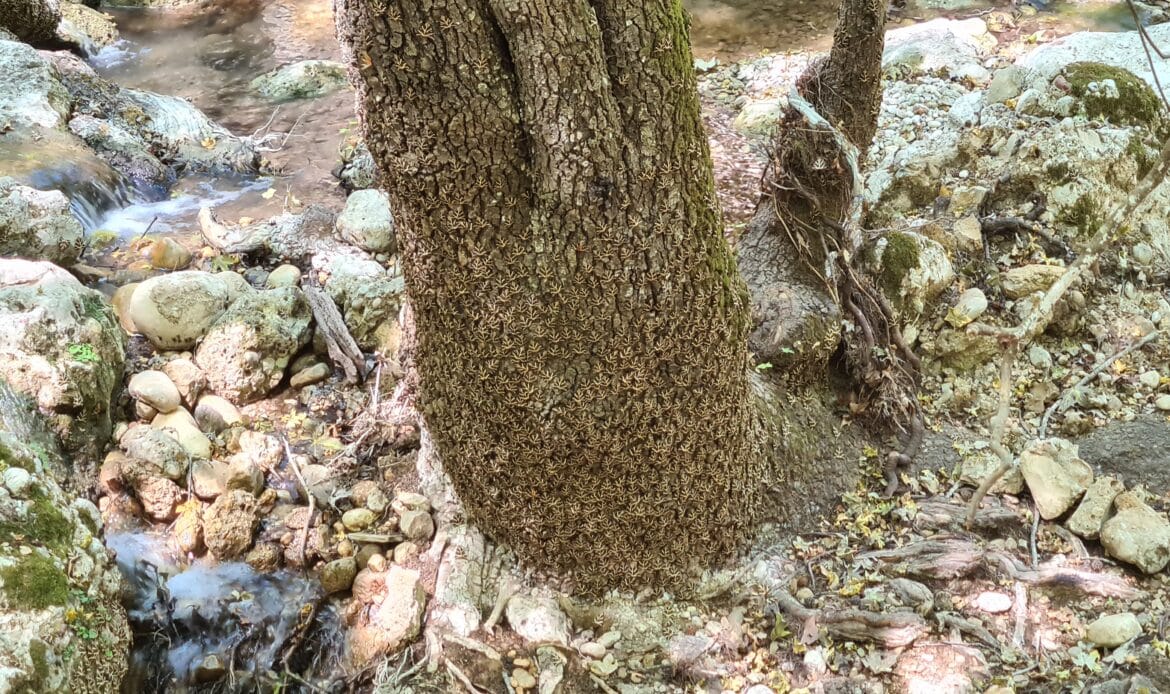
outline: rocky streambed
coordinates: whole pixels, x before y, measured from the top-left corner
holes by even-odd
[[[1029,13],[929,22],[890,32],[884,64],[886,95],[866,174],[867,262],[905,321],[905,335],[923,357],[927,445],[894,499],[860,487],[825,528],[782,544],[762,543],[739,567],[707,576],[693,601],[642,593],[582,602],[524,574],[506,552],[466,525],[410,407],[412,388],[400,348],[406,330],[393,218],[361,142],[344,129],[352,114],[321,3],[215,3],[209,13],[114,11],[130,43],[119,43],[109,18],[68,7],[85,21],[89,59],[0,39],[0,404],[0,691],[427,691],[452,686],[497,692],[838,691],[1107,691],[1170,687],[1160,615],[1170,598],[1161,584],[1170,554],[1169,488],[1151,451],[1167,445],[1170,230],[1164,184],[1116,230],[1100,260],[1058,304],[1052,324],[1017,357],[1004,444],[1019,455],[1019,467],[1002,477],[971,530],[962,526],[963,498],[998,465],[990,429],[1002,367],[998,345],[969,325],[1015,326],[1088,247],[1101,223],[1155,165],[1169,129],[1136,33],[1020,36]],[[701,85],[723,199],[733,225],[752,207],[769,126],[810,55],[770,55],[706,68]],[[901,624],[915,638],[894,643],[837,630],[830,616],[851,609]],[[858,463],[876,474],[876,448]],[[1170,46],[1170,34],[1155,25],[1150,34]]]

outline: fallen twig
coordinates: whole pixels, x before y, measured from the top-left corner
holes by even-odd
[[[1012,391],[1012,369],[1018,349],[1018,343],[1010,341],[1002,357],[999,378],[999,402],[997,411],[991,421],[990,448],[1000,460],[1000,466],[982,482],[970,500],[966,520],[967,527],[971,526],[981,502],[990,489],[1014,464],[1014,458],[1010,452],[1003,444],[1004,431],[1009,414]]]
[[[883,613],[865,611],[851,608],[839,610],[818,610],[804,607],[785,589],[777,593],[779,607],[790,616],[806,624],[811,620],[813,624],[824,629],[834,637],[852,641],[867,641],[877,643],[887,648],[896,648],[906,646],[928,631],[927,623],[917,614],[907,612]]]
[[[293,472],[308,498],[308,513],[304,527],[299,538],[298,551],[299,560],[302,567],[306,567],[306,550],[308,534],[311,527],[316,505],[316,498],[306,481],[292,453],[291,448],[286,437],[281,437],[286,459]]]

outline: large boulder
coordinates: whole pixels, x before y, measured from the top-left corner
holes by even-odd
[[[80,222],[71,212],[68,199],[60,191],[42,191],[20,185],[12,178],[0,178],[0,255],[16,256],[34,260],[45,260],[62,265],[69,265],[76,262],[81,252],[84,241],[84,233]]]
[[[111,308],[102,294],[84,287],[70,274],[50,263],[0,258],[0,376],[16,390],[32,397],[71,455],[95,463],[112,429],[111,404],[115,390],[120,386],[125,358],[122,333]]]
[[[244,294],[238,298],[207,332],[195,353],[195,362],[207,375],[210,387],[217,393],[236,402],[248,402],[265,396],[277,387],[283,378],[285,369],[292,358],[309,340],[312,314],[304,294],[298,288],[283,288]]]
[[[134,291],[129,301],[128,315],[133,325],[159,349],[172,350],[191,349],[224,313],[241,292],[250,291],[225,275],[232,273],[215,274],[199,271],[183,271],[151,278],[141,283]]]
[[[0,417],[0,634],[0,692],[116,692],[126,669],[131,635],[120,599],[122,577],[99,538],[102,518],[92,503],[68,493],[49,471],[64,467],[52,438],[36,434],[37,419],[30,404],[17,404],[18,398],[3,384],[5,410]]]
[[[63,124],[70,111],[70,94],[61,83],[59,74],[52,63],[30,46],[19,42],[0,39],[0,113],[4,113],[4,121],[9,127],[36,126],[44,128],[54,128]],[[0,17],[5,14],[4,6],[0,4]]]

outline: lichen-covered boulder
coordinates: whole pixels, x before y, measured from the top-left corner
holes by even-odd
[[[70,94],[61,83],[57,71],[52,64],[32,47],[16,41],[0,40],[0,110],[7,124],[14,128],[33,126],[52,128],[63,124],[70,111]],[[6,13],[0,4],[0,16]]]
[[[30,404],[7,409],[0,420],[0,635],[0,692],[40,692],[100,693],[117,691],[126,669],[131,634],[120,602],[121,576],[99,538],[102,520],[94,504],[66,493],[50,471],[63,467],[51,438],[29,434],[36,425]]]
[[[111,431],[111,402],[116,388],[120,385],[124,362],[123,336],[112,310],[104,296],[83,286],[70,274],[50,263],[0,258],[0,374],[16,391],[30,395],[59,437],[68,454],[82,461],[96,462]]]
[[[183,271],[151,278],[141,283],[130,297],[128,309],[129,318],[138,331],[149,339],[157,348],[169,350],[190,349],[224,313],[239,294],[241,286],[227,278],[225,273],[215,274],[199,271]]]
[[[284,288],[248,293],[240,296],[207,332],[195,353],[195,363],[206,373],[211,390],[235,402],[248,402],[265,396],[278,386],[291,359],[308,341],[312,314],[304,294],[298,288]]]
[[[62,265],[69,265],[76,262],[81,252],[84,241],[84,234],[81,223],[71,212],[68,199],[59,191],[43,191],[20,185],[13,178],[3,177],[0,181],[0,255],[21,257],[32,260],[45,260]]]
[[[22,40],[31,43],[50,41],[56,37],[57,27],[61,19],[61,13],[57,0],[0,0],[0,27],[9,31]]]

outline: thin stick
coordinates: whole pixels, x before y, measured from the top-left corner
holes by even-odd
[[[158,219],[157,215],[152,218],[152,219],[145,228],[138,238],[139,241],[143,239],[150,231]]]
[[[1029,540],[1030,555],[1031,563],[1030,567],[1034,570],[1038,567],[1038,560],[1037,539],[1041,516],[1038,503],[1033,500],[1033,516]]]
[[[287,461],[298,481],[301,485],[309,499],[307,518],[299,540],[299,555],[301,567],[306,566],[306,550],[308,534],[310,529],[315,511],[316,499],[305,479],[292,453],[291,448],[286,437],[281,437]]]
[[[991,421],[990,447],[1000,460],[1000,466],[980,484],[969,504],[965,524],[969,528],[973,522],[981,501],[990,489],[1014,465],[1014,458],[1002,442],[1010,407],[1012,390],[1011,386],[1012,368],[1018,348],[1017,343],[1011,342],[1002,357],[999,379],[999,406],[996,414]]]
[[[1153,330],[1139,340],[1116,352],[1092,370],[1049,406],[1041,419],[1038,431],[1038,438],[1045,439],[1049,420],[1056,409],[1071,399],[1077,390],[1086,385],[1116,361],[1134,351],[1141,348],[1161,335],[1159,330]]]

